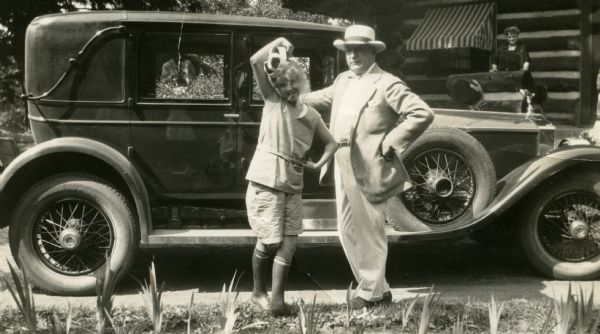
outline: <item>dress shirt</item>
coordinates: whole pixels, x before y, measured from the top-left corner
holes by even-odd
[[[364,80],[360,80],[365,77],[363,74],[371,72],[375,65],[374,62],[364,73],[358,76],[351,72],[349,73],[350,79],[343,93],[339,109],[339,113],[336,117],[334,131],[334,137],[338,142],[342,140],[350,140],[360,112],[357,108],[352,108],[358,103],[357,98],[361,95],[358,94],[364,85]]]

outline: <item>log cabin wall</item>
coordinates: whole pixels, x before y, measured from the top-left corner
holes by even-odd
[[[595,119],[595,103],[580,103],[582,96],[584,101],[590,100],[590,94],[596,94],[594,85],[589,84],[592,69],[591,62],[591,46],[583,36],[590,37],[591,33],[589,29],[591,10],[584,0],[581,5],[575,0],[520,1],[514,0],[497,0],[497,39],[499,43],[504,43],[506,39],[503,31],[508,26],[517,25],[521,31],[520,40],[527,45],[531,59],[531,71],[534,78],[548,87],[548,100],[542,105],[547,116],[555,124],[586,126],[593,123]],[[403,78],[413,90],[418,93],[433,107],[453,107],[452,102],[446,91],[446,83],[447,75],[436,75],[431,72],[430,59],[422,52],[404,51],[405,61],[401,68]],[[420,23],[428,9],[446,5],[471,3],[475,1],[455,0],[422,0],[407,2],[402,10],[403,22],[401,30],[404,39],[408,39]],[[582,79],[581,67],[587,69]]]

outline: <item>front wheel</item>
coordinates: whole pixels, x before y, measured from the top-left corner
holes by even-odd
[[[533,193],[528,196],[526,209],[522,212],[519,227],[519,237],[520,243],[527,257],[534,266],[543,273],[553,278],[578,280],[597,278],[600,274],[600,173],[596,171],[586,170],[558,176],[540,187]]]
[[[9,236],[11,248],[14,256],[36,285],[52,293],[71,295],[91,294],[95,292],[96,276],[103,271],[108,256],[111,268],[122,276],[133,262],[138,244],[138,229],[126,199],[118,190],[98,179],[84,174],[61,174],[42,180],[25,193],[12,214]]]

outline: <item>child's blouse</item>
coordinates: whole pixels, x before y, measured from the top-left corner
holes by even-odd
[[[255,152],[246,177],[247,180],[281,191],[289,193],[301,193],[303,186],[303,170],[302,163],[305,155],[312,143],[316,126],[322,120],[320,114],[313,108],[303,104],[296,108],[289,105],[277,96],[277,98],[266,99],[261,121],[257,147]]]

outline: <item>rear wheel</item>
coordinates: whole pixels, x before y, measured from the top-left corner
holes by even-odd
[[[22,267],[39,287],[53,293],[74,295],[95,293],[96,274],[102,273],[108,255],[111,267],[119,273],[119,277],[125,274],[134,259],[138,244],[138,229],[126,200],[121,193],[111,186],[96,178],[82,174],[63,174],[50,177],[38,183],[28,190],[19,202],[12,216],[9,234],[11,248],[14,256]]]
[[[527,257],[536,268],[548,276],[559,279],[592,279],[600,276],[600,172],[587,170],[574,173],[561,175],[543,185],[528,197],[528,206],[522,213],[519,228],[519,237],[521,245]]]
[[[411,189],[399,195],[404,205],[404,217],[427,225],[432,229],[441,229],[457,227],[467,222],[490,203],[494,194],[496,178],[493,164],[484,147],[474,138],[461,130],[446,128],[435,128],[428,130],[411,145],[403,154],[403,161],[414,185]]]

